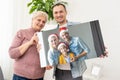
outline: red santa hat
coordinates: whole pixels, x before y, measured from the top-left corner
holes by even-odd
[[[59,39],[59,36],[55,33],[51,34],[48,36],[48,41],[50,44],[51,40],[51,39],[53,36]]]
[[[58,49],[59,51],[61,46],[65,46],[68,50],[69,52],[69,48],[68,45],[64,42],[60,42],[58,45]]]
[[[60,28],[59,29],[59,35],[62,36],[62,33],[67,32],[68,32],[68,31],[67,27],[62,27]]]

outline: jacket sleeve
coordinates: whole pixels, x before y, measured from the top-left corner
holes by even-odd
[[[82,39],[78,38],[78,41],[80,45],[86,53],[89,53],[90,51],[89,47],[87,45]]]

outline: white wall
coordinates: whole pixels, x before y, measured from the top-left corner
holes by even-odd
[[[72,20],[70,21],[75,21],[86,22],[98,19],[100,21],[100,25],[102,30],[103,37],[105,44],[107,47],[109,51],[109,56],[108,58],[100,59],[95,59],[87,60],[86,62],[88,66],[88,72],[90,69],[92,64],[94,63],[101,64],[103,67],[103,77],[105,77],[105,80],[116,80],[120,79],[119,73],[120,69],[120,63],[118,62],[119,60],[120,53],[119,49],[120,45],[120,37],[119,39],[120,29],[120,12],[119,10],[120,4],[119,0],[63,0],[68,2],[68,19]],[[30,27],[31,17],[28,13],[28,9],[26,5],[28,1],[29,0],[14,0],[14,3],[13,0],[5,0],[7,1],[2,1],[2,3],[0,3],[0,11],[1,9],[0,16],[1,14],[0,23],[0,40],[0,66],[2,67],[4,74],[5,78],[8,80],[10,80],[12,74],[13,66],[12,68],[13,62],[13,61],[9,58],[8,51],[9,46],[13,37],[18,29]],[[3,6],[7,6],[5,7],[3,9]],[[2,4],[5,3],[6,3],[6,5]],[[5,9],[4,10],[4,11],[1,10]],[[50,74],[49,72],[48,74]]]
[[[3,0],[0,4],[0,65],[3,71],[5,78],[5,79],[10,80],[11,76],[12,68],[12,64],[11,66],[12,61],[9,57],[8,53],[8,49],[12,38],[12,34],[13,28],[12,29],[13,25],[13,1],[11,0],[12,1],[8,0]]]
[[[119,56],[120,56],[119,52],[120,53],[119,49],[120,47],[120,40],[119,36],[120,32],[120,21],[119,23],[120,19],[120,13],[119,9],[120,5],[119,6],[120,2],[119,0],[69,0],[69,3],[68,8],[69,14],[68,18],[71,20],[75,21],[79,21],[84,22],[98,19],[100,22],[101,27],[104,41],[109,51],[109,57],[105,59],[96,59],[87,61],[88,67],[88,71],[89,69],[91,64],[93,63],[97,63],[102,64],[104,68],[103,69],[103,76],[107,77],[106,80],[111,80],[120,79],[119,73],[120,69],[120,63],[118,61],[120,60]]]

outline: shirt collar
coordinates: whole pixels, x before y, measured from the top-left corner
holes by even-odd
[[[73,23],[67,20],[67,23],[65,24],[67,28],[68,27],[73,25]],[[60,27],[58,23],[57,28],[59,28]]]

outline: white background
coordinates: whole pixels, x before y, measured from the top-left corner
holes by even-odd
[[[119,74],[120,68],[120,62],[119,64],[120,58],[119,59],[120,53],[120,40],[119,36],[120,32],[120,1],[118,0],[63,0],[68,2],[67,11],[68,9],[68,17],[67,15],[68,20],[73,21],[81,22],[86,22],[94,20],[99,20],[102,31],[103,38],[106,46],[107,47],[109,52],[109,56],[108,58],[100,59],[100,58],[88,60],[86,62],[88,67],[87,71],[89,71],[91,68],[92,64],[99,64],[103,66],[102,76],[101,77],[106,79],[104,80],[119,80],[120,78]],[[10,45],[14,35],[15,35],[16,31],[22,28],[26,28],[30,27],[31,23],[31,15],[28,14],[27,2],[31,0],[3,0],[0,4],[0,66],[1,66],[6,80],[11,80],[11,79],[13,72],[13,60],[9,58],[8,51],[8,49]],[[50,76],[46,75],[46,79]],[[48,73],[46,74],[51,74],[49,73]],[[48,25],[47,28],[49,27]]]

